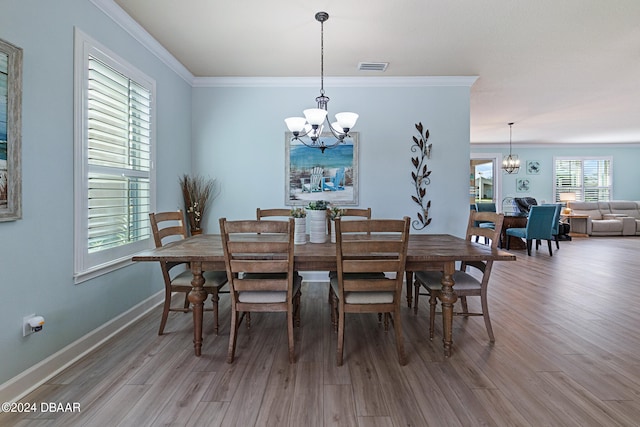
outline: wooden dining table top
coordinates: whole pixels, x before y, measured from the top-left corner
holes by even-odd
[[[419,270],[426,264],[453,261],[484,261],[488,260],[503,261],[511,261],[516,259],[515,255],[500,249],[493,249],[487,245],[468,241],[462,238],[446,234],[410,234],[407,255],[407,271]],[[202,262],[208,264],[218,265],[220,269],[224,270],[224,256],[221,238],[219,234],[203,234],[190,237],[184,240],[170,243],[160,248],[151,249],[140,252],[133,257],[133,261],[171,261]],[[336,244],[328,241],[324,243],[310,243],[295,245],[294,256],[295,269],[301,271],[336,270]]]

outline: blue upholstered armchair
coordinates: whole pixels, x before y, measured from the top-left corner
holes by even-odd
[[[549,254],[553,256],[551,242],[554,238],[554,224],[557,235],[557,224],[559,221],[559,210],[556,205],[541,205],[539,206],[533,205],[530,209],[526,228],[510,228],[506,230],[506,235],[521,238],[526,240],[527,252],[530,257],[531,253],[532,241],[546,240],[548,244]],[[509,250],[509,239],[507,238],[507,245],[506,249]],[[538,248],[538,242],[535,247]]]

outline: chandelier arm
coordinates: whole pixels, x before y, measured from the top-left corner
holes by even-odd
[[[338,139],[337,143],[332,145],[336,145],[344,140],[345,137],[349,136],[348,133],[347,133],[336,131],[329,121],[328,117],[324,119],[326,121],[331,132],[334,137]]]

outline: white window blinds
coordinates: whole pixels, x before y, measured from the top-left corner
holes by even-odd
[[[577,201],[610,201],[612,193],[612,160],[609,156],[605,158],[555,158],[555,200],[559,202],[559,194],[563,192],[575,192]]]
[[[75,276],[77,282],[113,269],[130,261],[131,255],[149,246],[151,236],[148,215],[153,209],[154,203],[153,145],[154,137],[153,127],[155,86],[153,81],[76,30],[76,43],[81,45],[82,49],[76,49],[76,69],[76,89],[80,96],[76,96],[76,165],[75,184],[76,210],[75,227],[76,261]]]
[[[148,219],[150,208],[150,92],[135,82],[90,56],[89,61],[88,100],[88,218],[88,252],[94,252],[149,238],[150,234]]]

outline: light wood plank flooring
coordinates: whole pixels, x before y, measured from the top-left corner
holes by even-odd
[[[405,367],[398,366],[393,332],[383,332],[375,315],[351,315],[346,320],[345,365],[335,367],[336,336],[330,326],[326,284],[304,283],[301,328],[296,330],[297,364],[287,363],[286,331],[283,314],[254,314],[250,331],[242,325],[234,365],[225,363],[228,341],[228,295],[222,296],[221,335],[212,336],[212,323],[206,324],[202,357],[195,358],[192,347],[191,316],[172,312],[164,336],[157,336],[160,308],[30,394],[23,402],[81,403],[81,413],[0,414],[1,426],[160,426],[287,426],[638,426],[640,421],[640,237],[624,238],[585,238],[561,243],[561,249],[550,258],[545,246],[528,258],[525,251],[516,251],[518,261],[497,263],[490,286],[489,304],[497,343],[489,345],[482,318],[455,318],[453,357],[443,359],[440,320],[433,342],[427,336],[428,309],[427,298],[421,298],[417,317],[405,306],[402,319],[408,363]]]

